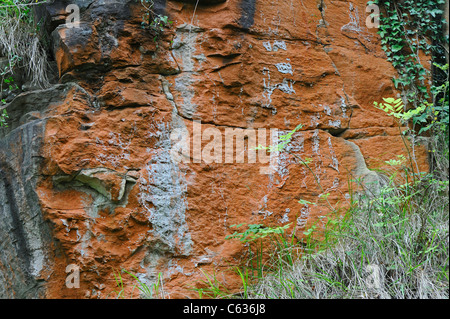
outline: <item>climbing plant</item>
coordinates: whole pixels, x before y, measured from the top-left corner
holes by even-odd
[[[388,59],[398,71],[398,76],[392,79],[396,88],[402,92],[402,98],[383,98],[384,102],[374,102],[376,107],[397,118],[400,124],[410,127],[404,132],[412,141],[413,152],[416,137],[424,133],[434,135],[448,135],[449,115],[449,97],[448,64],[443,65],[446,58],[446,50],[445,43],[448,43],[448,35],[444,37],[444,28],[447,22],[443,18],[445,0],[401,0],[391,1],[375,0],[368,3],[378,5],[384,10],[380,10],[380,27],[378,32],[381,38],[382,48],[385,52]]]
[[[415,162],[415,169],[419,174],[419,168],[415,159],[415,146],[419,135],[429,136],[428,147],[431,154],[431,162],[435,163],[442,162],[442,158],[438,158],[435,154],[445,155],[448,161],[448,153],[439,152],[439,148],[445,148],[442,143],[448,144],[449,116],[449,95],[448,64],[446,64],[446,42],[448,45],[448,35],[444,37],[444,28],[447,22],[443,18],[445,0],[402,0],[390,1],[376,0],[368,3],[378,5],[384,10],[380,10],[380,27],[378,32],[381,38],[382,48],[386,53],[388,59],[398,71],[398,76],[393,79],[396,88],[402,92],[402,98],[383,98],[384,102],[374,102],[375,106],[399,120],[399,124],[406,128],[403,133],[411,142],[410,158]]]
[[[154,10],[154,0],[141,0],[141,3],[144,8],[144,12],[142,20],[142,28],[149,30],[152,32],[154,38],[152,39],[156,42],[160,38],[162,34],[168,26],[174,22],[170,20],[168,16],[157,14]]]
[[[418,107],[423,101],[431,98],[429,81],[431,67],[426,64],[430,61],[424,56],[431,56],[433,61],[443,64],[440,58],[445,57],[444,44],[449,39],[444,37],[443,29],[446,22],[443,18],[443,6],[446,0],[398,0],[394,1],[376,0],[367,3],[377,5],[382,9],[380,13],[380,27],[378,33],[381,38],[382,47],[386,54],[388,59],[398,71],[398,76],[393,79],[396,88],[403,91],[404,97],[408,107]],[[439,82],[444,80],[441,72],[441,76],[434,76]],[[435,73],[440,73],[440,69],[435,69]]]

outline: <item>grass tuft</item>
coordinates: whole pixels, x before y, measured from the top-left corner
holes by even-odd
[[[40,23],[35,21],[32,8],[33,1],[20,0],[2,0],[0,3],[0,55],[7,58],[8,64],[0,70],[1,79],[3,84],[5,78],[21,76],[23,83],[29,81],[31,86],[36,87],[45,88],[49,86],[48,67],[47,53],[40,39]]]

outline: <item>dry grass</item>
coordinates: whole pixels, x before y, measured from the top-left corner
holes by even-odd
[[[49,86],[48,69],[47,55],[39,37],[38,26],[34,21],[29,7],[21,5],[28,1],[14,1],[18,4],[13,7],[1,7],[2,3],[0,3],[0,56],[4,56],[8,58],[9,64],[4,70],[0,70],[0,74],[4,76],[21,76],[24,82],[29,81],[32,86],[44,88]]]

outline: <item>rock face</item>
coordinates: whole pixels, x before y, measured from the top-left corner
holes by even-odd
[[[373,101],[397,95],[391,80],[395,71],[384,55],[375,29],[366,28],[365,0],[343,1],[314,0],[292,1],[247,0],[185,1],[155,0],[154,11],[169,18],[174,23],[159,37],[142,26],[143,8],[139,1],[72,1],[80,7],[81,19],[80,27],[70,28],[65,24],[67,2],[59,1],[40,9],[38,13],[47,19],[60,79],[59,83],[46,90],[23,93],[6,106],[10,119],[9,128],[0,132],[0,298],[108,298],[116,287],[114,272],[123,268],[137,275],[143,283],[151,285],[162,272],[165,292],[172,298],[196,297],[193,288],[204,278],[201,269],[216,276],[233,290],[240,287],[229,266],[238,263],[246,249],[236,241],[225,240],[225,236],[234,232],[230,225],[245,223],[280,226],[292,223],[288,231],[301,233],[330,211],[325,207],[300,204],[299,199],[318,202],[320,193],[330,193],[328,199],[334,207],[347,207],[350,189],[349,176],[375,182],[380,178],[374,169],[387,169],[385,161],[407,152],[394,120],[373,107]],[[299,125],[303,125],[284,152],[268,154],[260,150],[253,156],[251,145],[269,145]],[[71,288],[66,283],[68,265],[75,265],[80,271],[80,286]],[[415,153],[418,166],[425,170],[428,166],[424,148],[416,148]],[[245,141],[244,148],[233,147],[233,134]],[[308,159],[310,171],[298,158]],[[130,279],[127,292],[131,291],[135,282]]]

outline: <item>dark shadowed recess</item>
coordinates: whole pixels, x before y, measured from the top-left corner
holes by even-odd
[[[239,22],[243,29],[248,29],[253,25],[254,21],[254,17],[256,4],[256,0],[241,0],[241,11],[242,9],[241,16]]]

